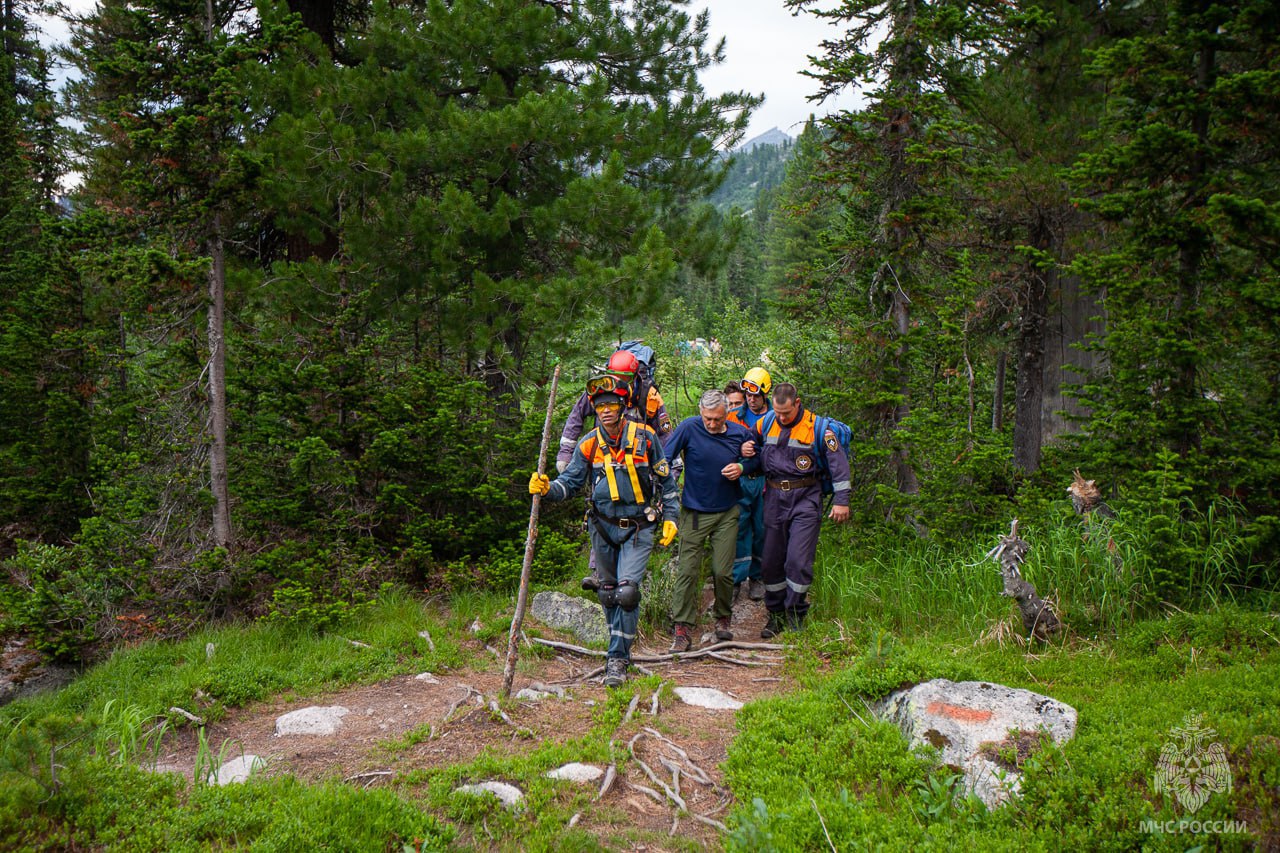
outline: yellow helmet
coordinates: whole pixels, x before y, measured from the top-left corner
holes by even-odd
[[[755,367],[747,371],[741,382],[744,391],[766,395],[770,392],[772,385],[771,375],[762,367]]]

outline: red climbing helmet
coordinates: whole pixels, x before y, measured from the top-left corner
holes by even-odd
[[[610,358],[605,369],[607,373],[612,374],[629,382],[634,381],[640,367],[637,357],[631,352],[624,350],[617,350]]]

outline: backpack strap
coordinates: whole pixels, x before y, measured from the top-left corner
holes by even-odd
[[[628,421],[622,441],[623,459],[637,504],[643,505],[646,501],[635,462],[635,445],[638,426],[634,421]],[[611,458],[605,462],[605,472],[612,501],[619,502],[621,498],[614,466]],[[597,436],[602,440],[603,436]]]
[[[825,436],[829,428],[829,418],[815,414],[814,441],[813,448],[817,463],[823,475],[830,477],[829,465],[825,451]]]
[[[767,438],[768,432],[772,427],[776,419],[775,412],[771,409],[765,413],[757,423],[757,427],[761,436],[762,444]]]

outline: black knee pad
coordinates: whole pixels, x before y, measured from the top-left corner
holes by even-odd
[[[601,584],[597,591],[598,600],[604,608],[610,608],[618,606],[618,588],[614,586],[610,585]]]
[[[617,605],[626,611],[634,611],[639,605],[641,596],[640,589],[638,585],[629,581],[623,581],[618,586],[616,592],[616,597]]]

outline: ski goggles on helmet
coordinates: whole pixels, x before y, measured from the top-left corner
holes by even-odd
[[[586,390],[589,398],[593,398],[601,394],[610,393],[620,394],[619,388],[625,389],[625,380],[610,374],[603,374],[589,379],[586,384]]]
[[[760,384],[750,380],[744,379],[739,383],[746,394],[763,395],[764,392],[762,390]]]

